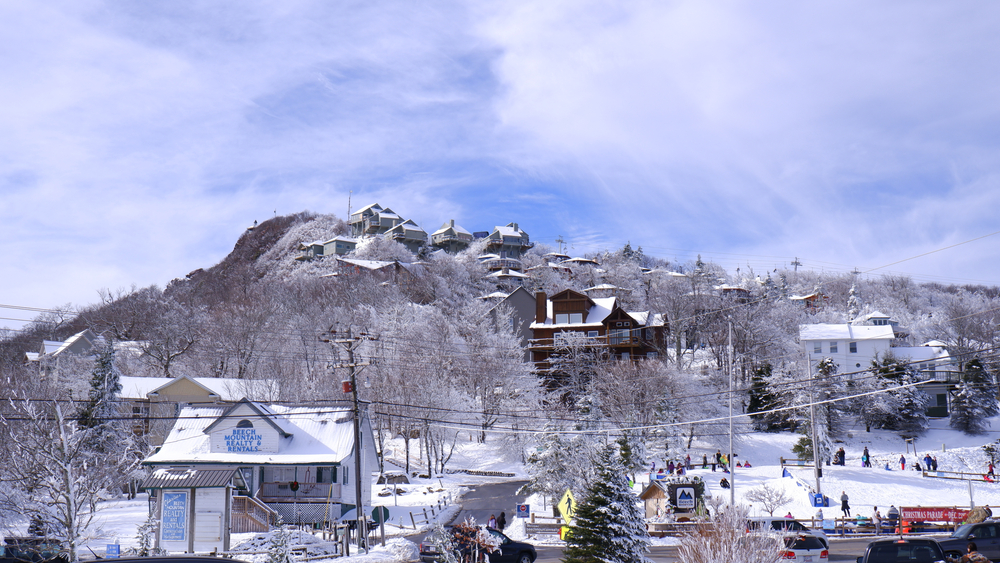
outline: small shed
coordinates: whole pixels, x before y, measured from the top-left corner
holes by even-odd
[[[156,502],[151,511],[160,523],[156,538],[156,546],[166,551],[192,553],[199,552],[228,551],[230,547],[230,519],[232,500],[232,490],[237,480],[243,480],[237,469],[212,469],[179,468],[175,469],[157,469],[141,486],[150,492],[150,503]]]
[[[645,503],[645,518],[651,518],[665,514],[668,508],[676,513],[682,513],[695,512],[698,502],[703,496],[705,489],[704,483],[698,477],[693,480],[654,480],[638,495]]]

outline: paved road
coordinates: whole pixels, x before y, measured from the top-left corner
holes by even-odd
[[[860,538],[847,540],[831,539],[830,561],[849,561],[854,562],[858,556],[862,555],[866,546],[874,538]],[[648,558],[657,563],[677,563],[677,546],[653,546]],[[562,555],[562,547],[539,546],[535,548],[539,554],[536,563],[557,563],[561,561]]]
[[[514,518],[516,507],[523,497],[516,494],[517,490],[527,482],[525,481],[511,481],[481,485],[472,485],[469,492],[464,495],[461,501],[462,509],[453,521],[455,523],[463,521],[469,517],[473,517],[477,523],[485,524],[491,515],[498,517],[501,512],[505,512],[508,523]]]

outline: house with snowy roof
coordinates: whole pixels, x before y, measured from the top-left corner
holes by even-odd
[[[898,360],[910,364],[922,383],[919,387],[932,398],[927,410],[928,416],[946,416],[948,411],[950,387],[960,379],[958,363],[950,356],[944,343],[932,341],[920,346],[895,346],[898,340],[894,325],[887,323],[872,325],[844,324],[799,325],[799,339],[815,370],[819,361],[830,357],[838,367],[838,372],[850,379],[865,377],[865,373],[874,362],[890,354]]]
[[[229,531],[265,531],[279,516],[286,523],[319,524],[337,521],[360,503],[366,510],[371,504],[371,473],[377,469],[376,450],[366,409],[362,409],[360,449],[355,447],[353,410],[350,404],[294,406],[261,403],[243,399],[231,406],[190,406],[182,409],[161,448],[142,462],[154,472],[141,486],[151,492],[152,513],[158,521],[157,546],[169,551],[198,552],[228,549]],[[361,475],[355,473],[355,457],[360,450]],[[360,483],[361,499],[355,494]]]
[[[426,232],[413,221],[407,219],[385,232],[385,236],[391,237],[395,241],[403,245],[411,252],[415,254],[420,251],[421,248],[427,244],[428,237]]]
[[[534,246],[530,241],[527,233],[520,229],[516,222],[511,222],[504,226],[495,226],[493,230],[486,236],[487,240],[486,248],[488,252],[515,259],[520,257],[522,253],[528,250]]]
[[[121,391],[118,397],[127,403],[126,409],[132,421],[132,430],[138,436],[143,436],[151,446],[159,446],[164,440],[181,408],[192,405],[231,405],[243,398],[265,402],[277,399],[279,388],[277,381],[272,379],[202,378],[184,376],[175,377],[138,377],[120,376]]]
[[[852,380],[857,373],[868,369],[873,361],[888,351],[895,336],[890,326],[865,326],[846,324],[835,324],[819,323],[799,326],[799,339],[815,369],[816,364],[825,358],[832,358],[837,365],[839,373],[846,373]]]
[[[300,243],[298,249],[301,254],[295,258],[296,260],[305,261],[332,255],[343,256],[355,250],[357,245],[356,239],[344,236],[338,236],[326,241],[315,241],[307,243]]]
[[[349,222],[351,229],[351,235],[354,237],[359,237],[367,235],[373,235],[385,233],[397,225],[403,222],[403,219],[389,208],[383,208],[377,203],[373,203],[361,208],[357,211],[351,213]]]
[[[473,240],[473,234],[461,226],[456,224],[454,220],[452,219],[441,226],[438,230],[431,234],[431,243],[434,247],[445,250],[450,253],[457,253],[467,248]]]
[[[529,326],[532,331],[531,352],[536,371],[542,373],[554,372],[555,359],[559,358],[571,346],[580,346],[602,357],[637,361],[643,358],[656,357],[663,347],[666,324],[662,315],[655,315],[648,312],[627,312],[621,308],[617,297],[592,298],[582,293],[567,289],[548,298],[544,292],[536,292],[535,321]]]

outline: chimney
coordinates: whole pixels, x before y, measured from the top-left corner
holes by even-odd
[[[451,219],[450,222],[450,227],[454,228],[453,227],[455,226],[455,222],[454,219]]]
[[[545,292],[540,291],[536,293],[536,322],[541,324],[545,322],[547,315],[547,297]]]

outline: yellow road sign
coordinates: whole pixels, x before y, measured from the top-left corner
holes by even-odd
[[[569,525],[575,513],[576,507],[576,502],[570,489],[568,488],[557,505],[561,515],[567,525]]]

